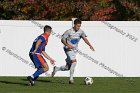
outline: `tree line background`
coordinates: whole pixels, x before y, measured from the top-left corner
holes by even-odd
[[[140,0],[1,0],[0,3],[0,19],[3,20],[46,20],[71,20],[71,18],[80,18],[81,20],[90,21],[113,21],[117,20],[118,21],[136,21],[140,20]]]

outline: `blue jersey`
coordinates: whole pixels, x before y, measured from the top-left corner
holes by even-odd
[[[43,34],[42,34],[35,39],[32,45],[32,47],[30,51],[31,52],[33,52],[35,50],[36,44],[39,39],[43,40],[42,41],[37,50],[35,54],[38,54],[39,52],[39,54],[43,52],[41,51],[45,51],[45,46],[47,45],[48,41],[48,39],[49,35],[45,33]]]

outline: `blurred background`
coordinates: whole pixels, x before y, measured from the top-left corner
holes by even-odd
[[[70,18],[79,18],[85,21],[128,21],[139,21],[140,19],[140,0],[0,0],[0,20],[43,20],[57,20],[68,21],[72,19]]]

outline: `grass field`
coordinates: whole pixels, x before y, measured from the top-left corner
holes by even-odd
[[[80,77],[75,78],[75,84],[71,85],[68,84],[68,82],[69,78],[65,77],[56,77],[52,78],[44,77],[40,77],[36,83],[36,85],[34,86],[27,86],[27,82],[26,77],[0,77],[0,93],[140,93],[140,78],[125,78],[101,77],[97,77],[93,78],[94,82],[93,85],[85,85],[83,81],[84,81],[84,78]]]

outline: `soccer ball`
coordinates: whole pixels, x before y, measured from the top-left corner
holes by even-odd
[[[90,77],[86,77],[84,80],[84,81],[86,85],[90,85],[93,84],[93,79]]]

